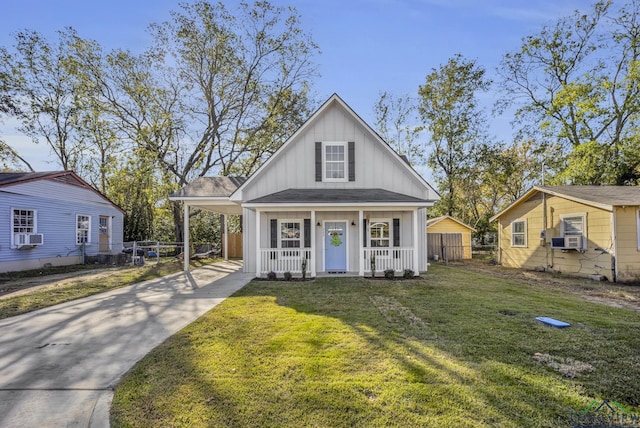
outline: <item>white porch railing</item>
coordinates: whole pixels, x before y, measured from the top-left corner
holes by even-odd
[[[307,259],[307,272],[311,272],[311,249],[307,248],[300,248],[270,249],[260,248],[260,274],[265,274],[270,272],[281,273],[287,272],[294,273],[302,273],[302,263],[303,259]]]
[[[391,247],[381,248],[364,248],[364,270],[365,274],[371,271],[371,262],[372,256],[375,256],[375,268],[376,272],[383,272],[388,269],[392,269],[397,272],[401,272],[405,269],[410,269],[415,271],[413,253],[413,247]]]

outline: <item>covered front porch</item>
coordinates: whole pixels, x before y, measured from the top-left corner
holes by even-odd
[[[355,209],[328,207],[315,207],[304,210],[292,207],[286,209],[280,206],[271,208],[257,207],[248,215],[245,209],[244,221],[254,221],[257,239],[245,238],[245,252],[249,266],[254,265],[257,276],[264,276],[272,272],[280,276],[287,272],[299,277],[305,272],[306,277],[314,277],[319,274],[368,275],[373,271],[379,275],[390,268],[399,274],[408,269],[417,273],[425,268],[426,263],[421,263],[421,253],[426,258],[426,232],[419,225],[425,209],[413,207],[370,207]]]

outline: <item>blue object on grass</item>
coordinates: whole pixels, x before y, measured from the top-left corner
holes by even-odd
[[[571,324],[548,317],[537,317],[536,320],[543,323],[554,327],[561,328],[569,327],[570,325]]]
[[[156,251],[149,251],[147,255],[149,256],[147,257],[157,257],[157,255]]]

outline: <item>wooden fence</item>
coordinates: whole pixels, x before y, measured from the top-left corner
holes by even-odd
[[[462,260],[464,257],[464,247],[462,241],[462,234],[458,233],[428,233],[427,236],[429,258],[435,259],[439,259],[447,261],[452,260]]]

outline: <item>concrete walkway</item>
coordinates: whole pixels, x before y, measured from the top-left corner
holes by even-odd
[[[241,262],[229,261],[195,269],[189,274],[179,273],[7,319],[0,320],[0,427],[109,427],[109,411],[114,389],[120,379],[133,365],[164,340],[196,319],[248,283],[254,275],[241,272]]]

